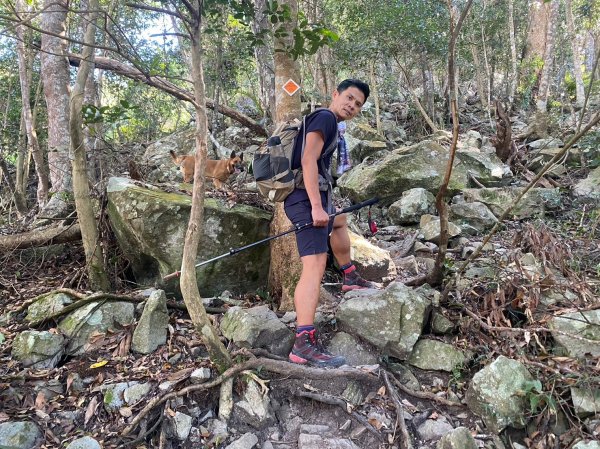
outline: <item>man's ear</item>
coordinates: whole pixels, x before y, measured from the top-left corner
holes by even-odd
[[[232,151],[231,155],[230,156],[231,160],[232,159],[236,157],[235,151]]]

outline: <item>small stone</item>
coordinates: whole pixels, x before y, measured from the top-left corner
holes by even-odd
[[[211,372],[210,368],[204,367],[203,368],[199,368],[193,371],[190,376],[190,380],[192,384],[200,384],[205,382],[211,378]]]
[[[242,437],[228,445],[225,449],[250,449],[254,447],[258,443],[258,439],[255,434],[249,433],[245,433]]]
[[[68,445],[66,449],[101,449],[100,444],[92,437],[88,436],[74,440]]]

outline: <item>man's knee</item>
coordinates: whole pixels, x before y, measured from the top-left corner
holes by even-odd
[[[347,227],[347,221],[346,214],[340,214],[342,215],[337,215],[334,220],[333,226],[334,230],[337,229]]]

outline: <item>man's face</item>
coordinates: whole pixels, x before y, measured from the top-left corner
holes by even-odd
[[[353,86],[351,86],[340,93],[336,90],[334,91],[332,101],[329,108],[335,113],[339,121],[343,121],[352,119],[359,113],[365,101],[365,96],[361,90]]]

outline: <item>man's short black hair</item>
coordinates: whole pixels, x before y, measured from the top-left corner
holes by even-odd
[[[357,79],[345,79],[338,85],[337,89],[338,93],[342,93],[342,92],[350,87],[355,87],[361,91],[364,95],[366,101],[370,94],[370,89],[368,84],[364,82]]]

